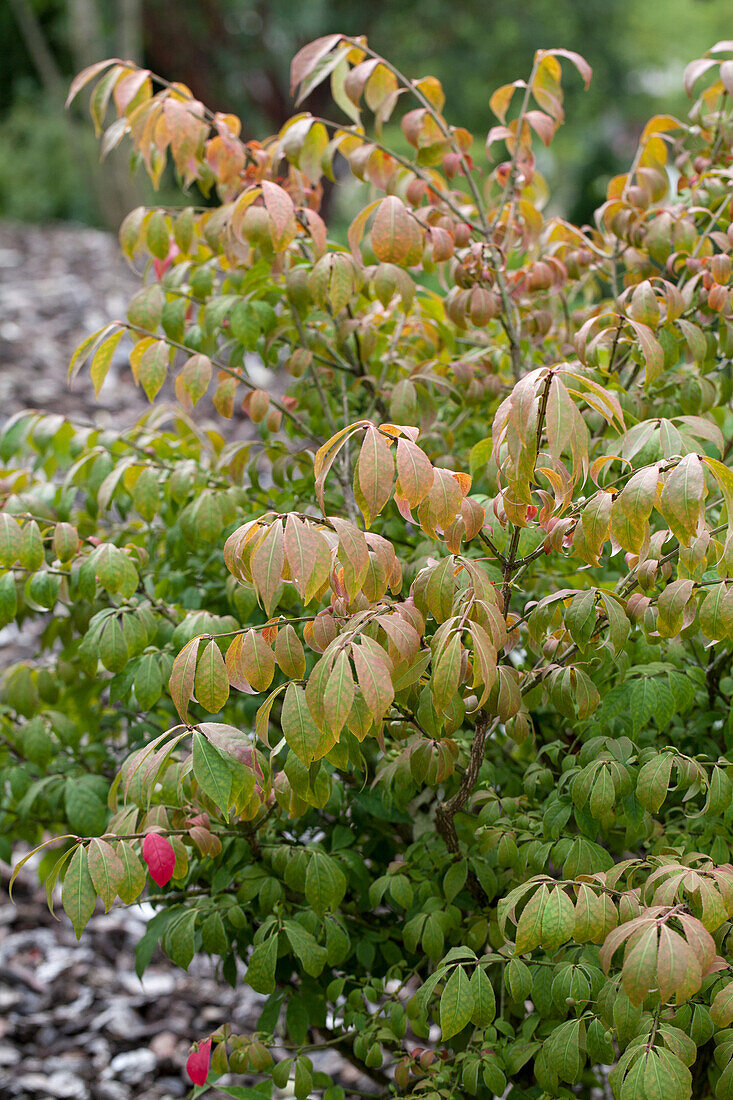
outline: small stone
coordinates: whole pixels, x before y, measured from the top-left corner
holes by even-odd
[[[176,1055],[179,1045],[179,1038],[172,1032],[167,1030],[161,1032],[153,1038],[150,1044],[150,1049],[154,1054],[159,1062],[168,1061],[176,1061]]]
[[[174,992],[176,985],[176,979],[172,974],[159,971],[149,971],[144,974],[142,980],[136,982],[136,993],[148,1001],[167,996]],[[129,984],[132,985],[132,976],[129,976]]]
[[[110,1081],[98,1081],[92,1087],[92,1092],[93,1100],[129,1100],[131,1094],[129,1089],[124,1085],[116,1081],[108,1080]]]
[[[21,1056],[19,1051],[15,1048],[5,1044],[0,1044],[0,1067],[8,1066],[17,1064],[20,1060]]]
[[[128,1084],[140,1084],[146,1076],[153,1073],[157,1063],[156,1057],[151,1050],[144,1048],[139,1048],[134,1050],[121,1053],[114,1058],[107,1069],[102,1073],[105,1079],[111,1078],[120,1080]]]
[[[156,1082],[158,1089],[162,1090],[159,1094],[161,1100],[172,1100],[186,1095],[188,1088],[180,1079],[168,1076],[159,1078]]]
[[[40,1097],[51,1097],[55,1100],[88,1100],[90,1095],[88,1087],[82,1079],[74,1074],[64,1071],[58,1071],[48,1075],[40,1074],[26,1074],[16,1080],[17,1087]]]
[[[146,1029],[136,1012],[124,1001],[116,998],[105,1010],[98,1014],[92,1025],[95,1031],[103,1031],[114,1038],[125,1039],[133,1041],[145,1034]]]

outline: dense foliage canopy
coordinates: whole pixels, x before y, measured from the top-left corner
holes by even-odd
[[[101,387],[122,337],[131,338],[130,369],[154,406],[131,430],[99,430],[30,411],[4,428],[0,616],[41,628],[38,658],[9,669],[1,686],[0,818],[6,838],[41,846],[49,896],[63,878],[63,904],[79,936],[96,905],[139,899],[151,874],[157,911],[137,951],[141,973],[157,944],[184,968],[198,951],[220,958],[223,977],[264,995],[257,1033],[234,1036],[225,1021],[191,1056],[191,1080],[213,1082],[228,1069],[260,1083],[232,1095],[265,1096],[291,1079],[296,1098],[345,1096],[319,1067],[318,1051],[335,1046],[371,1079],[373,1096],[585,1097],[604,1074],[617,1100],[733,1096],[731,785],[733,618],[733,311],[731,302],[733,42],[721,42],[687,69],[690,121],[656,115],[644,130],[630,171],[614,179],[591,227],[543,214],[549,196],[534,156],[563,122],[562,78],[591,81],[588,63],[566,49],[538,51],[529,77],[495,90],[486,148],[447,120],[437,79],[409,79],[361,40],[332,34],[302,49],[292,63],[292,87],[300,102],[325,80],[345,121],[335,124],[302,110],[267,142],[244,141],[238,118],[209,111],[184,87],[117,60],[94,65],[74,81],[71,98],[92,81],[91,111],[106,151],[126,140],[155,183],[170,157],[185,189],[197,185],[210,205],[133,210],[120,229],[121,246],[144,280],[127,313],[84,341],[71,363]],[[370,188],[343,244],[333,240],[319,212],[324,189],[357,186]],[[196,411],[208,397],[224,419],[246,412],[247,433],[203,427]],[[163,402],[172,373],[178,407]]]

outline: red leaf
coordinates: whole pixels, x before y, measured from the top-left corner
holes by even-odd
[[[142,854],[151,876],[158,886],[163,886],[171,879],[175,865],[175,852],[169,841],[158,833],[149,833],[144,839],[142,847]]]
[[[209,1070],[211,1045],[211,1039],[208,1039],[199,1045],[198,1049],[192,1052],[189,1056],[186,1065],[186,1070],[191,1080],[194,1085],[204,1085],[207,1079]]]

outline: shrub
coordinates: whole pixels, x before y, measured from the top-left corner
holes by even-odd
[[[171,156],[184,188],[197,184],[211,205],[132,211],[120,229],[122,248],[144,277],[126,316],[86,339],[73,358],[72,374],[87,360],[98,390],[122,335],[131,336],[130,368],[155,407],[129,431],[88,430],[33,412],[14,419],[1,435],[5,498],[0,523],[2,621],[39,624],[38,656],[7,671],[2,692],[3,823],[8,837],[40,847],[48,892],[63,877],[63,904],[79,936],[96,903],[135,902],[152,876],[157,911],[137,949],[141,973],[157,944],[184,969],[199,951],[218,958],[224,978],[263,995],[257,1032],[236,1036],[225,1021],[188,1059],[192,1080],[214,1082],[228,1069],[263,1082],[248,1097],[291,1083],[296,1097],[344,1097],[316,1055],[332,1047],[356,1064],[380,1096],[587,1096],[610,1065],[610,1090],[621,1100],[731,1095],[733,998],[728,940],[733,908],[731,741],[733,558],[731,227],[731,42],[688,67],[687,91],[702,90],[687,122],[661,115],[646,125],[630,172],[613,180],[592,228],[542,213],[548,198],[534,155],[562,123],[562,71],[591,80],[588,63],[568,50],[538,51],[529,78],[494,91],[486,160],[468,132],[445,121],[441,86],[431,77],[410,81],[360,40],[330,34],[295,57],[291,84],[301,100],[326,78],[345,122],[333,125],[302,111],[267,142],[243,141],[237,118],[210,112],[185,89],[118,62],[96,64],[74,81],[71,96],[97,77],[90,104],[106,150],[127,139],[154,182]],[[319,211],[324,190],[354,177],[371,188],[343,243],[331,239]],[[225,419],[242,406],[253,427],[244,439],[199,425],[194,408],[207,392]],[[179,409],[158,402],[173,366]],[[104,129],[110,99],[118,116]]]

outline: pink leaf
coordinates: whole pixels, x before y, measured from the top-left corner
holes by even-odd
[[[199,1045],[197,1050],[193,1051],[188,1057],[186,1065],[186,1069],[189,1076],[194,1085],[204,1085],[207,1079],[209,1070],[211,1045],[211,1039],[208,1039]]]
[[[175,864],[175,854],[172,846],[166,838],[157,833],[149,833],[144,839],[142,847],[142,854],[151,876],[158,886],[162,886],[168,883],[172,876]]]

